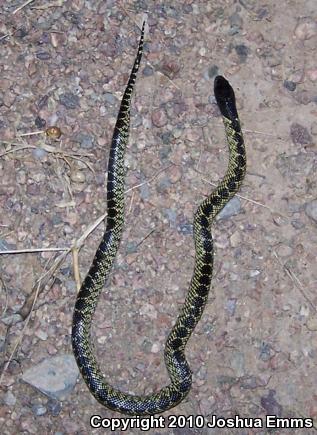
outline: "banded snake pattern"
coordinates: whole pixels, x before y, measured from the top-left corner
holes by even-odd
[[[99,402],[112,410],[131,415],[143,415],[160,413],[175,406],[184,399],[192,385],[192,373],[185,357],[185,347],[205,308],[210,287],[213,269],[213,241],[210,228],[216,216],[240,188],[245,175],[246,165],[246,157],[244,143],[236,107],[234,91],[226,79],[221,76],[216,77],[214,83],[214,94],[223,119],[229,150],[229,160],[227,172],[217,187],[207,198],[202,201],[194,215],[193,227],[195,248],[195,262],[193,275],[184,303],[166,342],[164,354],[165,362],[171,382],[156,393],[144,396],[137,396],[125,393],[111,386],[105,379],[96,360],[91,342],[90,330],[93,316],[100,294],[114,262],[119,245],[124,225],[124,196],[125,180],[124,157],[129,134],[131,98],[142,56],[144,39],[144,22],[137,54],[121,103],[112,139],[108,164],[107,195],[107,213],[106,229],[88,273],[83,282],[77,297],[73,316],[72,337],[72,347],[80,371],[90,391]]]

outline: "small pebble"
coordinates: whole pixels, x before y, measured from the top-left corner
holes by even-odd
[[[217,65],[213,65],[208,68],[208,76],[211,80],[212,79],[219,74],[219,67]]]
[[[293,123],[291,126],[290,135],[292,140],[294,144],[299,145],[306,145],[311,143],[312,139],[306,127],[305,127],[298,123]]]
[[[45,414],[46,414],[47,410],[47,408],[45,406],[41,405],[33,405],[32,408],[32,412],[35,413],[33,414],[37,416],[41,416]]]
[[[200,408],[202,414],[205,415],[209,415],[213,412],[215,405],[216,407],[217,400],[214,396],[210,396],[207,398],[202,398],[199,403],[199,410]],[[213,429],[209,429],[208,432],[208,434],[214,433],[209,431]],[[185,435],[185,431],[183,430],[179,433],[184,433]],[[191,433],[194,433],[192,432],[188,432],[188,435]]]
[[[149,303],[145,303],[141,306],[140,311],[140,315],[145,315],[149,317],[149,318],[153,320],[157,318],[157,311],[155,307],[151,304]]]
[[[51,58],[51,56],[49,52],[38,52],[37,54],[36,52],[36,57],[41,60],[47,60]]]
[[[68,109],[74,109],[80,106],[80,101],[79,97],[71,92],[67,92],[65,93],[60,95],[59,100],[60,103]]]
[[[86,181],[86,177],[84,172],[79,170],[75,170],[77,171],[72,171],[70,176],[71,180],[72,181],[76,183],[84,183]]]
[[[306,17],[301,19],[298,25],[296,26],[294,34],[295,34],[296,38],[303,40],[307,40],[317,35],[317,23],[314,19],[309,17]]]
[[[56,400],[52,399],[53,400],[49,400],[47,404],[47,408],[50,414],[54,416],[58,416],[60,413],[62,409],[62,406],[60,402]]]
[[[267,414],[272,415],[279,417],[282,415],[283,409],[281,405],[277,402],[274,396],[276,394],[274,390],[269,390],[268,395],[266,396],[262,396],[260,402],[262,407],[266,410]]]
[[[154,73],[154,71],[152,67],[147,65],[147,67],[146,65],[142,72],[143,75],[147,77],[150,76],[152,76]]]
[[[173,80],[177,75],[177,74],[180,70],[180,65],[173,60],[165,59],[160,66],[160,71],[170,79]]]
[[[244,389],[252,389],[257,388],[260,384],[255,376],[246,376],[242,378],[241,377],[240,387]]]
[[[169,170],[169,178],[172,184],[176,183],[180,181],[182,177],[182,170],[181,166],[179,166],[173,165]]]
[[[36,104],[38,109],[41,110],[45,107],[47,106],[48,100],[49,99],[48,95],[42,95],[44,96],[40,97]]]
[[[162,177],[157,186],[157,189],[159,193],[162,193],[169,189],[171,185],[171,181],[170,181],[169,177],[165,176],[163,177]]]
[[[316,121],[312,123],[311,128],[311,134],[315,136],[317,135],[317,121]]]
[[[261,271],[256,269],[255,270],[251,270],[249,273],[249,275],[251,278],[258,277],[256,276],[260,275]]]
[[[296,87],[296,83],[292,81],[288,80],[286,80],[283,82],[283,86],[288,90],[291,91],[295,91]]]
[[[317,68],[312,68],[314,69],[308,69],[306,70],[306,74],[309,80],[314,83],[315,82],[317,81]]]
[[[193,233],[193,225],[190,223],[181,223],[183,224],[179,224],[177,228],[178,232],[183,235],[192,235]]]
[[[230,26],[231,28],[230,35],[232,35],[239,32],[243,25],[243,21],[240,15],[236,12],[230,16],[229,19]]]
[[[20,27],[14,32],[14,36],[17,38],[22,39],[26,36],[28,35],[28,29],[27,31],[26,27],[22,26]]]
[[[151,353],[155,353],[155,354],[159,352],[160,350],[160,345],[157,343],[153,343],[152,347],[151,348]]]
[[[264,343],[261,344],[259,358],[263,361],[267,361],[272,358],[271,346],[267,343],[262,342]]]
[[[46,126],[46,122],[45,119],[44,119],[39,116],[37,116],[34,122],[37,128],[42,129]]]
[[[175,139],[176,139],[180,138],[183,134],[183,130],[179,128],[175,128],[172,130],[172,134]]]
[[[241,44],[236,46],[235,47],[236,52],[238,55],[241,63],[242,63],[246,62],[248,55],[250,51],[248,47],[243,44]]]
[[[16,398],[13,393],[9,390],[10,391],[7,391],[3,397],[3,399],[4,403],[8,406],[14,406],[16,403]]]
[[[164,145],[169,145],[170,143],[172,139],[172,133],[170,132],[164,132],[161,134],[161,138]],[[164,147],[159,149],[160,155],[164,156],[163,157],[163,158],[167,158],[164,155],[166,148]],[[169,150],[167,153],[168,155],[171,151],[171,147],[169,146],[168,149]]]
[[[22,184],[20,185],[24,185],[26,183],[27,175],[26,177],[26,172],[23,170],[19,170],[21,171],[18,171],[16,175],[16,179],[17,183]]]
[[[232,216],[239,214],[241,210],[241,203],[240,199],[236,196],[235,196],[228,202],[218,215],[216,219],[227,219],[231,217]]]
[[[291,221],[291,223],[294,228],[299,230],[303,228],[305,225],[302,221],[298,219],[295,219]]]
[[[95,140],[94,136],[84,133],[78,133],[75,138],[75,140],[79,143],[81,148],[88,149],[90,149],[94,147],[95,145]]]
[[[292,255],[293,253],[293,249],[291,247],[284,244],[279,244],[276,248],[276,252],[279,257],[287,257]]]
[[[317,221],[317,199],[314,199],[314,200],[306,204],[305,208],[305,212],[307,216],[314,220],[316,223]]]
[[[233,298],[232,299],[228,299],[228,301],[226,303],[225,308],[228,312],[230,316],[233,316],[235,313],[236,309],[237,299]]]
[[[166,217],[168,220],[172,228],[176,227],[176,222],[177,214],[175,210],[171,209],[163,209],[163,212]]]
[[[167,123],[167,117],[166,113],[164,109],[156,109],[152,112],[151,117],[151,119],[154,126],[157,127],[162,127],[166,125]]]
[[[109,105],[113,105],[113,106],[117,105],[118,101],[116,97],[111,93],[109,92],[105,92],[104,94],[104,98],[105,102]]]
[[[47,340],[48,336],[47,332],[40,329],[36,329],[35,334],[39,339],[43,341]]]
[[[315,95],[315,93],[314,92],[310,92],[304,89],[295,94],[295,99],[301,104],[306,105],[314,101]]]
[[[300,306],[299,315],[302,317],[308,317],[310,312],[310,308],[306,305],[302,305]]]
[[[317,331],[317,317],[315,316],[313,316],[309,318],[306,323],[307,328],[312,331]]]
[[[240,245],[241,245],[241,235],[239,231],[237,231],[233,233],[230,238],[230,242],[231,246],[235,248],[236,247]]]
[[[241,352],[236,352],[238,351],[231,353],[230,362],[230,366],[236,376],[239,377],[243,376],[245,373],[245,358],[243,353]]]

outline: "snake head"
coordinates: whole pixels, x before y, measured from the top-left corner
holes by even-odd
[[[235,96],[234,92],[231,86],[227,80],[222,76],[216,76],[214,82],[214,93],[217,103],[222,115],[232,121],[238,118],[236,107]]]

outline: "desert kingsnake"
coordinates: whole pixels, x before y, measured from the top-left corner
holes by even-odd
[[[137,55],[122,100],[113,135],[108,165],[107,196],[107,205],[108,211],[106,229],[89,271],[78,294],[73,315],[72,340],[73,351],[80,371],[91,392],[100,403],[113,410],[132,415],[142,415],[160,413],[176,405],[184,399],[191,387],[192,374],[184,354],[186,344],[201,316],[207,301],[213,269],[213,243],[210,227],[215,217],[219,212],[237,192],[245,175],[246,159],[243,139],[235,103],[234,92],[227,80],[220,76],[215,77],[214,90],[217,103],[223,118],[230,153],[227,173],[216,189],[200,204],[194,216],[195,266],[189,290],[177,320],[168,337],[164,353],[166,366],[171,380],[170,384],[162,388],[159,392],[145,396],[136,396],[124,393],[114,388],[106,382],[94,355],[91,342],[90,329],[93,315],[102,289],[108,276],[116,256],[124,224],[124,188],[125,184],[124,153],[128,141],[131,97],[140,63],[143,49],[144,29],[143,25]]]

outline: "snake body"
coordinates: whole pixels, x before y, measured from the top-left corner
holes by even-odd
[[[107,194],[107,206],[108,212],[105,232],[88,273],[83,282],[77,297],[73,316],[72,339],[73,351],[80,371],[90,391],[100,403],[113,410],[132,415],[156,414],[173,407],[183,400],[191,388],[192,380],[192,373],[184,354],[186,344],[199,320],[206,304],[210,286],[213,268],[213,243],[210,227],[215,217],[239,189],[245,174],[246,160],[243,138],[236,108],[234,92],[227,80],[221,76],[215,77],[214,90],[217,103],[223,118],[230,153],[227,172],[218,186],[199,206],[194,216],[195,266],[189,289],[179,315],[167,339],[164,352],[165,362],[171,382],[156,393],[150,395],[140,396],[131,395],[114,388],[105,380],[94,355],[90,335],[90,327],[99,296],[111,269],[118,249],[124,225],[124,191],[125,181],[124,156],[129,134],[130,112],[131,98],[143,51],[144,29],[143,25],[137,55],[122,100],[112,139],[108,167]]]

